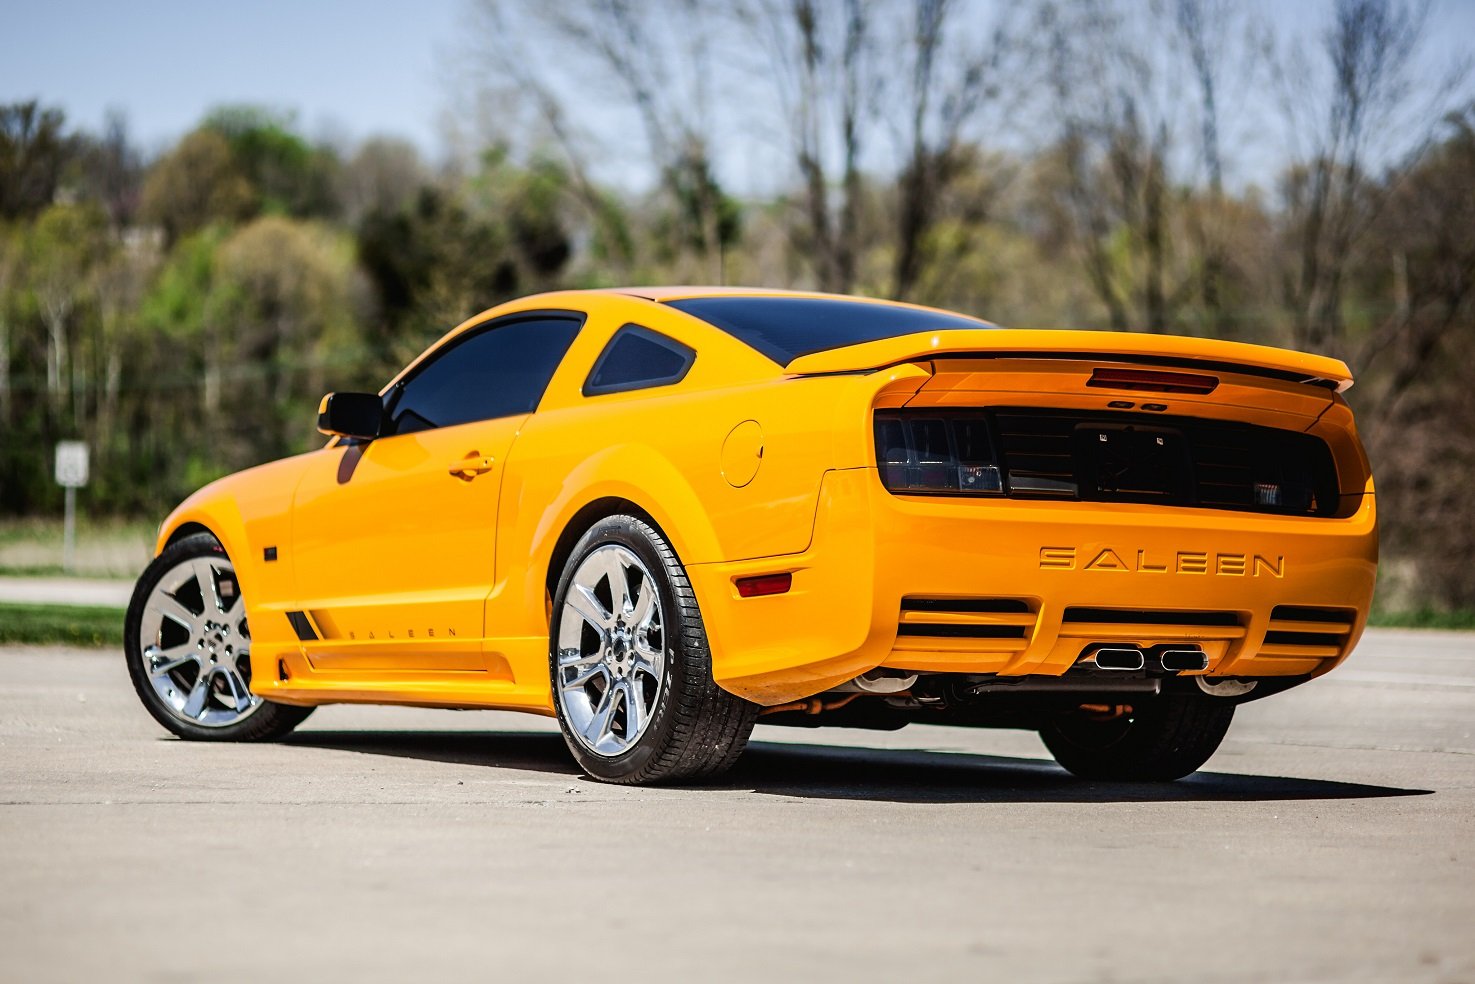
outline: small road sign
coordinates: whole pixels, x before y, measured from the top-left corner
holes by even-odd
[[[89,450],[86,442],[76,441],[61,441],[56,445],[55,458],[55,479],[58,485],[68,488],[84,487],[89,481]]]
[[[65,505],[62,570],[69,572],[73,569],[75,546],[75,507],[76,489],[86,485],[89,478],[89,449],[84,441],[62,441],[57,443],[55,451],[55,481],[65,489]]]

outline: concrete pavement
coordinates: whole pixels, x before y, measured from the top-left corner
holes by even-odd
[[[130,600],[133,588],[133,582],[66,577],[34,577],[0,576],[0,602],[55,605],[91,606],[125,608]]]
[[[564,979],[664,980],[1345,981],[1473,981],[1475,968],[1475,634],[1372,631],[1345,668],[1325,680],[1244,708],[1208,771],[1169,787],[1080,783],[1056,769],[1033,734],[916,727],[892,734],[759,728],[755,744],[730,780],[706,789],[621,789],[581,779],[549,721],[503,714],[337,707],[319,710],[290,743],[257,747],[173,741],[135,703],[119,654],[57,649],[0,648],[0,980],[57,981]]]

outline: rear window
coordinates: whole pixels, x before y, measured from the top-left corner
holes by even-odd
[[[727,296],[683,299],[667,302],[673,307],[724,330],[781,365],[813,353],[871,341],[934,330],[995,328],[988,322],[956,314],[840,299],[749,296]]]

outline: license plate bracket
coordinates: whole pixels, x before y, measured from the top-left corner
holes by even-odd
[[[1187,442],[1182,432],[1176,428],[1145,425],[1087,422],[1077,425],[1074,434],[1074,454],[1081,497],[1094,500],[1169,503],[1188,503],[1191,499],[1192,477]]]

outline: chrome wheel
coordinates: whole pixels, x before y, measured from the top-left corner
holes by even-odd
[[[262,707],[264,701],[250,691],[249,630],[233,565],[223,556],[193,558],[181,561],[158,580],[145,600],[139,625],[139,649],[148,681],[165,706],[182,721],[202,727],[225,727],[239,723]]]
[[[557,695],[566,721],[578,743],[597,754],[611,758],[629,751],[648,727],[658,701],[665,672],[664,618],[658,588],[648,569],[631,550],[616,544],[606,544],[588,553],[574,573],[560,615],[556,669]]]

